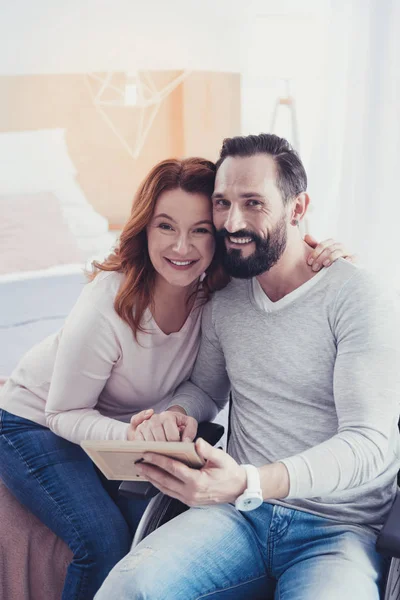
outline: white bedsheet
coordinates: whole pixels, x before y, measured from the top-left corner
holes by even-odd
[[[0,380],[7,378],[21,357],[34,345],[61,328],[65,319],[78,297],[87,280],[84,274],[82,265],[65,265],[41,271],[20,272],[0,277]]]

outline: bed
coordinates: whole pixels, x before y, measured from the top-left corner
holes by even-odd
[[[115,242],[115,234],[108,231],[108,221],[91,207],[79,185],[76,170],[68,154],[64,129],[0,134],[0,215],[0,386],[11,373],[21,356],[35,344],[60,328],[79,295],[86,280],[84,270],[95,259],[101,260],[109,253]],[[72,556],[69,548],[16,500],[0,480],[0,598],[10,600],[60,600],[66,571]]]

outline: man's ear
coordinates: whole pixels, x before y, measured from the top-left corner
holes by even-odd
[[[302,192],[295,198],[291,207],[291,223],[297,225],[304,217],[307,211],[310,201],[309,195],[305,192]]]

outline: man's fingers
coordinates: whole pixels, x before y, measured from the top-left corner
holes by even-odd
[[[220,467],[224,466],[225,462],[225,453],[222,451],[212,446],[202,438],[199,438],[195,443],[196,450],[200,457],[207,461],[211,461],[216,467]]]
[[[182,493],[181,482],[172,477],[166,478],[162,471],[155,467],[153,468],[148,465],[142,464],[138,470],[142,475],[146,477],[146,480],[153,484],[158,489],[163,493],[169,496],[177,499],[184,503],[185,503]]]
[[[130,421],[131,425],[135,430],[140,424],[149,419],[153,416],[154,412],[154,410],[153,409],[149,409],[140,412],[135,415],[133,415]]]
[[[144,454],[144,459],[147,464],[153,466],[157,472],[165,473],[166,476],[171,477],[182,482],[187,482],[193,479],[192,469],[184,464],[167,456],[153,452]]]

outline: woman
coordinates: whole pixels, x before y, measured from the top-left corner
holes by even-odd
[[[154,167],[138,190],[130,218],[123,231],[116,251],[97,267],[60,332],[49,337],[25,355],[4,387],[0,396],[0,476],[14,495],[71,548],[73,559],[68,569],[62,599],[91,599],[110,570],[129,550],[136,525],[144,509],[143,502],[131,503],[117,496],[118,483],[105,480],[78,444],[85,439],[134,439],[137,426],[155,412],[159,413],[165,410],[176,387],[189,376],[198,350],[201,308],[212,291],[225,285],[226,278],[214,257],[214,239],[210,197],[214,187],[215,165],[209,161],[193,158],[184,160],[167,160]]]

